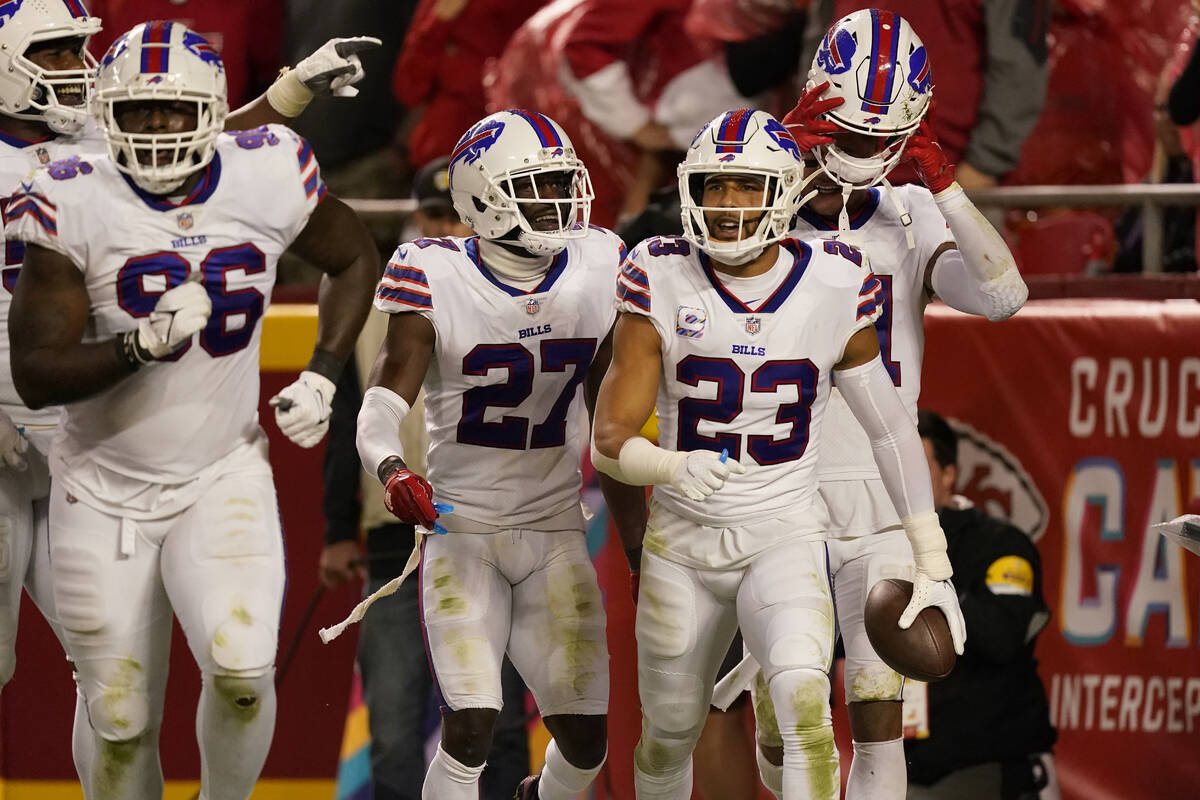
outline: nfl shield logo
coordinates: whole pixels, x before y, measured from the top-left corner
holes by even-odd
[[[525,308],[528,315],[536,315],[540,310],[540,303],[536,298],[532,298],[527,301]]]
[[[194,219],[191,213],[185,212],[178,215],[176,219],[180,229],[187,230],[191,228],[194,223]]]
[[[35,152],[39,162],[44,165],[50,163],[50,157],[48,151],[43,147],[38,147]]]
[[[748,334],[757,335],[761,329],[761,318],[756,316],[751,316],[746,318],[745,323],[745,329]]]

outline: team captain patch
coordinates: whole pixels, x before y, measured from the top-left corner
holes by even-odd
[[[1032,565],[1026,559],[1016,556],[1007,556],[994,561],[988,568],[985,579],[987,587],[995,595],[1006,595],[1031,596],[1034,583],[1034,575]]]

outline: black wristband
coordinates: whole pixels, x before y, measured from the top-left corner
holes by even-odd
[[[397,455],[386,458],[380,464],[377,470],[377,476],[382,484],[386,485],[388,480],[394,472],[408,468],[401,457]]]
[[[629,564],[630,572],[633,573],[640,571],[640,565],[643,549],[642,545],[634,548],[626,548],[624,552],[627,558]]]
[[[135,329],[118,335],[114,340],[119,358],[127,364],[131,370],[136,371],[143,365],[153,359],[152,355],[138,343],[138,331]]]
[[[305,369],[321,375],[336,385],[343,371],[344,360],[326,350],[316,349]]]

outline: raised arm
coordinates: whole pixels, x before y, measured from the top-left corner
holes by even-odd
[[[304,110],[314,97],[352,96],[358,93],[354,85],[365,75],[357,53],[380,46],[381,41],[373,37],[332,38],[292,68],[285,68],[264,94],[230,113],[225,120],[225,130],[247,130],[271,123],[288,124]]]
[[[151,314],[140,319],[137,328],[101,342],[83,343],[83,336],[89,316],[90,302],[82,272],[68,257],[53,250],[29,242],[9,313],[9,331],[14,384],[25,405],[33,409],[85,399],[114,385],[150,361],[171,354],[186,344],[194,333],[204,328],[211,312],[211,301],[199,282],[188,281],[161,294]]]

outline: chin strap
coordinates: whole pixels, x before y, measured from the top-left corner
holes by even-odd
[[[908,249],[911,250],[915,248],[915,242],[914,235],[912,231],[912,219],[903,204],[898,194],[890,182],[885,177],[881,182],[885,188],[896,210],[904,230]]]

